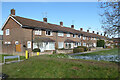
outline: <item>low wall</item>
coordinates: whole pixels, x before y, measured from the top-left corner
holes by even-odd
[[[65,53],[63,54],[69,53],[73,53],[73,50],[57,50],[58,55],[60,53]]]
[[[96,50],[96,48],[90,48],[90,51],[92,51]]]
[[[26,55],[25,52],[21,53],[15,52],[11,55],[15,55],[24,56]],[[53,51],[50,51],[46,52],[40,52],[39,55],[48,54],[53,54]],[[30,58],[32,56],[37,56],[37,52],[33,52],[29,53]]]
[[[96,51],[97,50],[103,49],[103,47],[96,47]]]

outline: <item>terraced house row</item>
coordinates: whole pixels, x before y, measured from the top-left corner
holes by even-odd
[[[22,17],[18,16],[15,15],[15,10],[13,9],[11,9],[11,13],[4,24],[2,28],[3,32],[3,51],[4,53],[17,52],[23,52],[27,49],[30,53],[34,48],[38,48],[38,45],[40,49],[43,52],[47,50],[52,50],[64,48],[67,49],[71,49],[78,46],[96,47],[96,42],[99,38],[100,39],[106,40],[107,38],[104,36],[98,34],[100,33],[95,34],[93,30],[93,33],[90,33],[88,29],[87,32],[83,31],[83,28],[79,28],[81,29],[79,30],[74,29],[74,25],[71,25],[71,27],[65,27],[63,24],[63,22],[60,22],[60,25],[52,24],[47,22],[47,18],[43,18],[43,21],[39,21]],[[36,40],[40,42],[40,46],[35,42]]]

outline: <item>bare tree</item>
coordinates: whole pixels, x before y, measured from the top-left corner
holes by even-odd
[[[100,11],[101,11],[99,15],[101,16],[102,20],[101,19],[102,25],[103,30],[104,28],[104,32],[110,36],[114,36],[118,35],[118,33],[120,30],[120,19],[119,21],[120,17],[120,2],[118,1],[115,2],[115,0],[107,0],[110,2],[101,2],[104,0],[99,0],[99,5]]]

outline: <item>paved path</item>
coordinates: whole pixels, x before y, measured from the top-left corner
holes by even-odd
[[[72,56],[73,55],[75,55],[84,54],[94,52],[105,50],[111,50],[109,49],[102,49],[100,50],[90,51],[77,53],[67,54]]]

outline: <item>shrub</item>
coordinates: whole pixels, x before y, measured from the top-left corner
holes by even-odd
[[[73,54],[74,53],[84,52],[84,48],[74,48],[73,50]]]
[[[83,51],[88,51],[88,48],[84,46],[79,46],[76,48],[83,48],[85,50]]]
[[[42,51],[38,48],[36,48],[31,51],[35,52],[40,52]]]
[[[103,47],[103,49],[105,44],[104,40],[97,40],[97,47]]]

